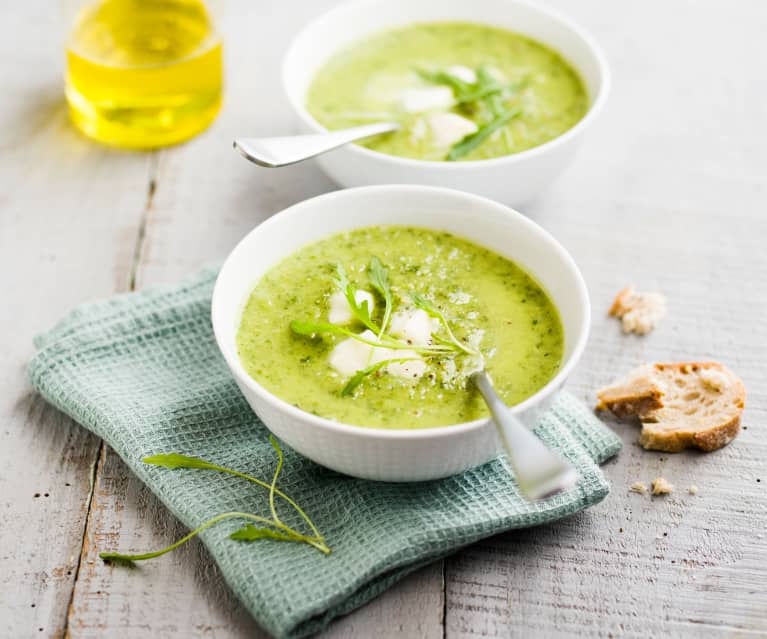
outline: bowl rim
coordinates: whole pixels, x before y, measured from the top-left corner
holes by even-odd
[[[589,32],[565,15],[553,9],[525,0],[508,0],[508,4],[521,5],[559,24],[572,32],[584,42],[595,60],[600,81],[598,94],[593,98],[586,114],[572,127],[563,133],[540,145],[515,153],[488,159],[453,162],[407,158],[380,152],[352,143],[344,146],[344,150],[360,157],[365,157],[375,161],[387,161],[405,168],[427,168],[447,173],[464,170],[470,171],[492,166],[517,164],[546,153],[576,137],[590,125],[602,111],[611,87],[611,76],[606,57],[599,45]],[[304,104],[295,100],[289,88],[289,63],[299,44],[316,25],[327,21],[331,22],[344,13],[367,4],[374,4],[383,0],[352,0],[341,4],[315,17],[294,36],[282,58],[281,71],[282,89],[292,109],[311,130],[320,133],[329,131],[312,116]],[[581,71],[567,57],[562,57],[582,75]],[[477,24],[489,24],[481,21],[471,21]],[[559,52],[555,47],[545,44]]]
[[[365,186],[336,190],[306,199],[279,211],[247,233],[230,252],[221,267],[215,283],[211,303],[211,322],[217,345],[235,379],[275,409],[284,413],[293,421],[362,439],[419,440],[456,436],[484,427],[490,423],[490,417],[447,425],[412,429],[390,429],[339,422],[310,413],[296,407],[269,391],[246,372],[234,350],[225,347],[221,326],[223,311],[221,307],[222,283],[235,256],[243,250],[253,235],[264,231],[286,216],[296,216],[311,212],[314,203],[367,193],[394,191],[459,198],[516,219],[543,239],[560,258],[575,277],[582,329],[576,337],[573,350],[558,372],[543,387],[520,403],[509,407],[513,414],[521,413],[544,402],[548,398],[557,393],[579,362],[588,340],[590,330],[591,308],[587,287],[581,272],[567,250],[545,229],[514,209],[488,198],[459,190],[435,186],[400,184]],[[257,282],[252,282],[242,297],[248,296]],[[365,228],[363,224],[355,228]]]

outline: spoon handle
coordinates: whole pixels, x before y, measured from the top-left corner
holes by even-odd
[[[272,168],[293,164],[316,156],[354,141],[399,129],[401,125],[395,122],[381,122],[341,130],[322,133],[279,137],[261,138],[239,138],[234,141],[234,147],[247,159],[261,166]]]
[[[570,464],[554,453],[519,420],[497,394],[488,375],[485,370],[472,374],[472,379],[477,386],[488,406],[498,429],[498,433],[506,451],[509,462],[515,474],[520,490],[528,499],[535,500],[549,496],[573,486],[577,479],[577,473]]]

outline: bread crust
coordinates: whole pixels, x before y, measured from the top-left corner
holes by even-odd
[[[597,393],[599,401],[597,408],[612,411],[618,418],[638,417],[644,425],[638,442],[645,448],[667,452],[679,452],[688,448],[696,448],[707,452],[719,449],[732,441],[739,432],[742,412],[745,406],[746,390],[741,380],[731,371],[719,362],[698,362],[658,363],[635,370],[623,381],[601,389]]]
[[[626,301],[635,289],[630,286],[620,290],[616,296],[608,312],[609,315],[613,317],[620,317],[626,310]]]

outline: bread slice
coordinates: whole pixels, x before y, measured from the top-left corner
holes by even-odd
[[[641,367],[633,371],[624,379],[597,392],[598,402],[597,409],[609,410],[619,417],[639,417],[643,426],[639,441],[643,448],[668,452],[678,452],[687,448],[696,448],[706,451],[716,450],[730,442],[739,433],[741,416],[745,403],[745,387],[739,378],[724,365],[714,362],[685,362],[668,364],[658,363]]]

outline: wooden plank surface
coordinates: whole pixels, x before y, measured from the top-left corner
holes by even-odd
[[[743,377],[748,391],[745,429],[733,444],[715,453],[658,454],[637,447],[637,426],[616,424],[626,447],[605,469],[613,494],[591,511],[551,526],[512,533],[477,544],[447,561],[446,636],[453,638],[546,636],[689,637],[767,636],[767,536],[763,533],[767,508],[767,443],[762,432],[767,418],[767,331],[765,327],[767,266],[763,244],[767,228],[764,204],[767,193],[767,148],[755,140],[765,137],[765,87],[752,81],[759,61],[767,61],[767,41],[759,35],[765,22],[765,5],[751,1],[728,5],[725,22],[718,2],[614,3],[589,2],[566,8],[596,34],[614,68],[613,94],[594,138],[565,176],[528,211],[567,246],[586,276],[594,309],[592,334],[583,362],[570,382],[570,389],[592,404],[595,389],[644,361],[719,359]],[[669,317],[648,337],[625,336],[606,312],[617,290],[630,283],[668,295]],[[661,475],[677,486],[669,498],[653,498],[628,492],[629,484]],[[687,487],[694,484],[701,490],[697,496],[688,495]]]
[[[595,309],[592,340],[570,388],[590,402],[594,388],[645,359],[721,358],[743,376],[749,392],[744,431],[732,445],[714,454],[663,455],[640,450],[634,426],[616,424],[627,446],[605,469],[614,489],[606,501],[587,512],[550,526],[507,534],[472,546],[443,563],[419,572],[362,609],[333,624],[325,637],[606,636],[767,636],[767,539],[764,535],[767,445],[760,431],[767,409],[765,392],[767,259],[764,255],[767,152],[763,143],[765,90],[757,79],[767,56],[767,8],[755,0],[744,0],[726,9],[711,0],[638,3],[552,2],[590,29],[605,48],[614,72],[613,96],[576,164],[542,197],[525,210],[569,247],[587,279]],[[65,123],[53,45],[41,48],[17,36],[0,42],[11,98],[0,106],[4,136],[0,161],[0,278],[3,370],[0,374],[0,500],[9,521],[0,528],[0,636],[71,636],[256,637],[264,635],[225,588],[214,565],[198,542],[130,572],[107,567],[96,556],[105,544],[137,549],[162,547],[184,532],[110,450],[30,395],[23,374],[33,334],[47,327],[71,305],[113,291],[177,281],[210,260],[220,259],[246,231],[282,207],[335,187],[311,164],[275,171],[257,170],[230,151],[232,137],[292,128],[279,87],[278,64],[288,36],[334,1],[292,0],[276,9],[261,3],[230,2],[225,27],[228,79],[225,108],[212,129],[190,143],[151,155],[114,153],[81,140]],[[669,295],[669,318],[647,338],[624,337],[604,312],[617,289],[630,282]],[[8,33],[49,34],[55,43],[56,17],[26,4],[5,23]],[[627,493],[628,484],[661,474],[678,486],[674,495],[661,499]],[[693,482],[701,489],[696,497],[684,490]]]
[[[279,92],[264,90],[278,83],[277,71],[282,49],[267,50],[252,47],[252,37],[276,38],[272,30],[281,28],[286,35],[294,28],[290,19],[278,24],[255,7],[228,24],[227,51],[230,69],[236,59],[237,69],[259,69],[260,79],[245,73],[229,73],[226,105],[213,129],[184,146],[159,152],[156,172],[152,175],[154,194],[144,221],[144,234],[136,270],[137,288],[178,281],[208,262],[221,259],[246,232],[273,213],[293,203],[336,187],[315,167],[307,166],[273,172],[256,170],[231,149],[231,140],[246,131],[268,131],[270,126],[293,127]],[[139,549],[164,547],[185,533],[146,488],[130,474],[116,455],[107,448],[101,461],[91,509],[81,575],[76,584],[69,624],[73,636],[135,636],[146,632],[182,637],[191,633],[214,637],[265,636],[226,588],[216,568],[200,543],[195,541],[159,562],[149,562],[130,572],[102,564],[97,553],[107,545]],[[442,637],[443,591],[440,561],[400,583],[364,609],[346,617],[326,633],[327,638],[374,636],[387,627],[403,636]],[[243,25],[258,25],[256,34],[246,37]],[[250,110],[256,96],[261,104],[257,111]]]
[[[0,452],[0,507],[4,515],[0,531],[0,637],[59,636],[63,633],[77,572],[99,441],[33,394],[23,372],[33,351],[32,336],[46,329],[75,303],[125,289],[146,194],[148,157],[113,152],[85,142],[68,125],[61,91],[60,68],[51,62],[52,51],[45,42],[55,42],[59,24],[39,6],[3,14],[3,37],[0,41],[0,69],[5,91],[0,113],[0,291]],[[12,33],[33,33],[37,36],[27,39],[12,37]]]

